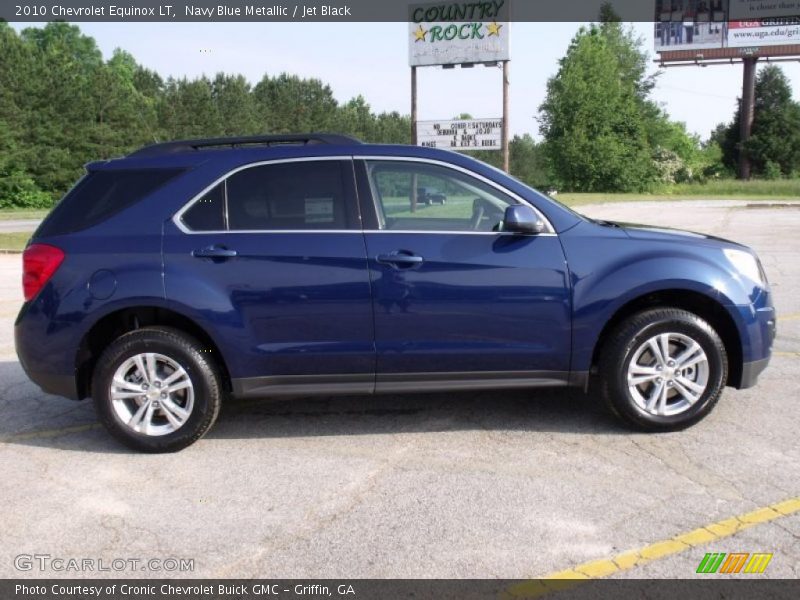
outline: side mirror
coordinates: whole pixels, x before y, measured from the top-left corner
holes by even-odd
[[[520,204],[507,207],[505,211],[503,223],[503,231],[524,234],[537,234],[542,233],[545,229],[545,224],[533,208],[527,205]]]

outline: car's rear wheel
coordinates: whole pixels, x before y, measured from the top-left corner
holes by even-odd
[[[599,370],[602,394],[609,408],[628,424],[640,429],[655,431],[668,431],[688,427],[705,417],[718,401],[727,379],[727,358],[724,345],[719,336],[709,323],[693,313],[677,309],[659,308],[638,313],[621,323],[612,333],[601,351]]]
[[[220,379],[209,352],[195,339],[178,330],[159,327],[148,327],[124,334],[116,340],[103,352],[96,365],[92,386],[92,393],[98,418],[114,437],[131,448],[147,452],[169,452],[179,450],[193,443],[206,433],[217,417],[221,402],[221,388]]]

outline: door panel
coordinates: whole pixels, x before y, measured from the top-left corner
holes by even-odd
[[[165,295],[212,333],[225,358],[232,378],[250,380],[234,382],[235,389],[268,389],[271,380],[276,386],[318,384],[328,375],[358,375],[364,391],[372,391],[375,360],[371,294],[363,235],[360,229],[350,160],[260,165],[234,175],[202,197],[179,220],[183,229],[204,228],[211,231],[184,231],[170,220],[165,224],[164,243]],[[336,174],[341,162],[341,178]]]
[[[375,158],[355,162],[363,219],[369,230],[365,234],[374,301],[377,360],[377,390],[450,388],[461,380],[476,388],[481,380],[492,387],[517,387],[534,381],[563,382],[569,375],[571,316],[568,273],[561,244],[555,234],[517,235],[501,231],[505,209],[522,201],[487,180],[446,163],[412,160]],[[441,202],[428,204],[420,201],[433,188]]]
[[[221,337],[221,343],[227,346],[232,377],[256,377],[273,375],[336,374],[370,373],[374,372],[374,355],[371,298],[362,236],[357,233],[276,233],[187,235],[177,232],[164,240],[166,294],[169,299],[194,309]],[[192,251],[217,244],[236,251],[236,257],[224,260],[192,256]]]
[[[568,372],[570,347],[570,306],[564,257],[557,236],[518,236],[506,234],[484,234],[401,232],[375,232],[365,233],[375,304],[375,328],[378,376],[389,373],[506,372]],[[393,265],[377,259],[381,256],[399,252],[421,258],[420,263]]]

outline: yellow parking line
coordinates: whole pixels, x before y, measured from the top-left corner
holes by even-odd
[[[800,357],[800,352],[778,351],[773,351],[773,354],[777,356],[794,357]]]
[[[501,594],[502,598],[510,599],[525,598],[532,599],[578,585],[583,581],[604,577],[642,565],[657,559],[677,554],[698,546],[729,537],[742,530],[800,512],[800,496],[730,518],[716,522],[656,543],[607,558],[587,562],[565,570],[552,573],[539,578],[516,584]]]
[[[800,319],[800,313],[790,313],[792,314],[784,315],[778,315],[778,322],[796,320]]]
[[[31,439],[39,439],[57,437],[63,435],[93,430],[102,426],[97,422],[65,427],[59,429],[45,430],[18,433],[0,437],[0,443],[23,441]]]

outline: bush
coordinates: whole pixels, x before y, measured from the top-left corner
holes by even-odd
[[[28,175],[20,171],[14,171],[10,174],[5,176],[0,176],[0,208],[4,209],[15,208],[49,208],[53,205],[53,200],[50,194],[41,190]]]
[[[767,159],[764,168],[763,178],[769,180],[774,180],[781,179],[782,175],[781,166],[777,163]]]

